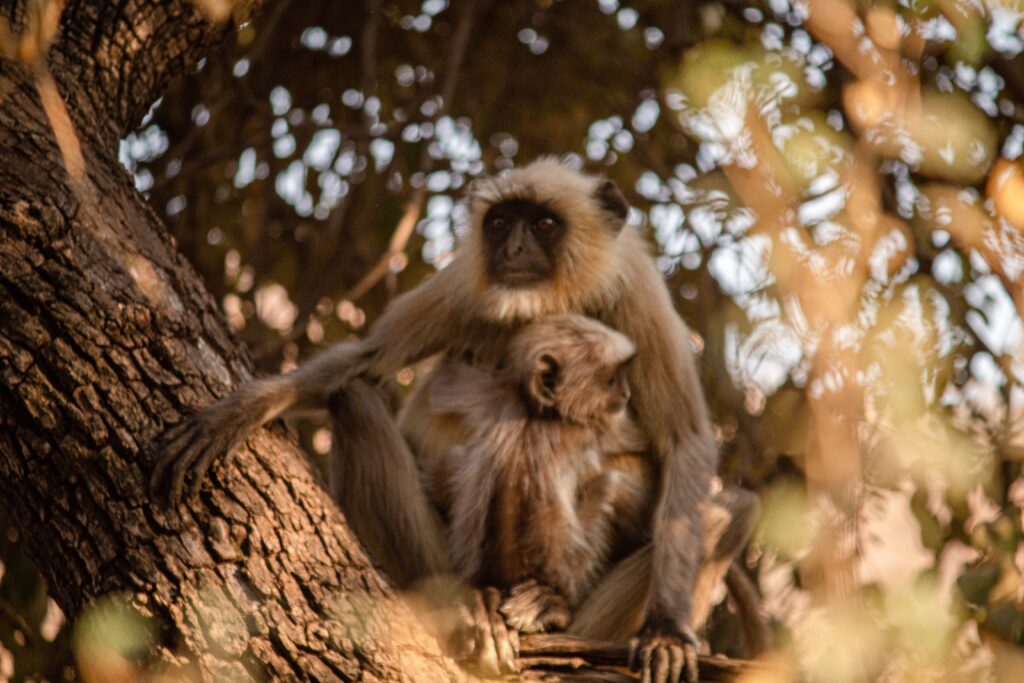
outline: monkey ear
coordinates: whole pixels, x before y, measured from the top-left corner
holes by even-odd
[[[546,353],[540,356],[534,369],[531,391],[537,403],[543,407],[553,407],[555,403],[556,392],[561,379],[560,365],[555,357]]]
[[[606,179],[602,181],[595,193],[595,197],[603,209],[618,219],[615,225],[616,231],[622,228],[625,223],[629,208],[628,202],[623,194],[614,182]]]

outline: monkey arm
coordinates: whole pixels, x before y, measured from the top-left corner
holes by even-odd
[[[461,333],[450,293],[457,289],[453,279],[459,276],[454,264],[393,301],[363,340],[336,344],[290,373],[247,382],[230,395],[188,418],[168,432],[161,445],[151,480],[153,490],[167,484],[169,500],[175,504],[182,496],[186,477],[192,472],[192,492],[201,485],[207,471],[217,458],[231,453],[257,428],[287,412],[295,410],[325,409],[329,396],[357,375],[380,379],[441,350]]]
[[[493,430],[494,415],[500,412],[507,406],[519,401],[514,385],[504,378],[497,377],[493,371],[467,365],[461,362],[447,362],[439,365],[432,374],[426,387],[429,409],[432,414],[457,416],[466,420],[468,424],[479,425],[477,431],[482,432]],[[477,435],[478,439],[485,440],[486,436]]]
[[[605,472],[614,474],[617,484],[611,502],[613,511],[610,517],[612,525],[612,553],[618,555],[634,551],[639,547],[650,542],[651,524],[654,505],[655,489],[659,482],[653,462],[645,450],[641,453],[617,453],[606,457],[604,466]]]
[[[360,375],[373,379],[388,378],[404,368],[450,347],[460,345],[466,332],[464,327],[468,314],[467,305],[459,298],[465,290],[463,265],[457,260],[416,287],[393,300],[388,306],[364,339],[356,343],[359,351],[354,359],[341,358],[339,363],[325,357],[333,348],[307,363],[311,374],[323,375],[324,391],[329,395],[353,376]],[[320,367],[315,366],[321,358],[325,359]]]
[[[633,339],[639,349],[630,373],[634,411],[642,428],[651,440],[651,451],[659,466],[659,493],[653,521],[653,551],[649,606],[639,645],[638,666],[646,670],[670,670],[673,676],[680,665],[691,679],[695,678],[695,655],[693,651],[692,595],[702,556],[702,528],[699,511],[701,502],[709,495],[710,482],[716,470],[718,454],[696,365],[689,347],[689,331],[675,311],[660,273],[647,255],[638,249],[629,261],[626,280],[629,284],[607,323]],[[691,640],[682,663],[675,648]],[[668,680],[656,675],[655,680]]]
[[[481,569],[483,562],[483,547],[486,539],[487,521],[489,517],[496,484],[493,452],[478,446],[454,449],[449,457],[458,458],[461,462],[447,469],[454,476],[449,488],[454,495],[450,512],[449,529],[449,546],[454,567],[462,578],[472,582]]]
[[[483,427],[470,442],[471,446],[454,449],[449,456],[460,460],[447,470],[453,474],[450,489],[453,493],[449,522],[449,546],[456,573],[473,587],[464,598],[468,624],[455,639],[469,642],[466,660],[470,668],[489,678],[516,671],[517,665],[519,627],[502,608],[502,592],[496,587],[479,585],[478,578],[485,561],[485,546],[488,542],[488,528],[502,466],[500,462],[501,450],[493,439],[484,434],[488,427]]]

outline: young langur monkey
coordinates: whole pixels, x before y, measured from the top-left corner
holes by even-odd
[[[330,406],[336,429],[332,466],[359,484],[331,485],[360,539],[375,539],[377,558],[400,584],[448,571],[444,529],[420,482],[416,459],[428,463],[464,436],[464,426],[430,412],[431,382],[444,380],[442,371],[423,384],[412,399],[403,436],[370,385],[430,356],[442,354],[447,368],[460,363],[497,368],[508,339],[524,324],[546,315],[572,313],[593,317],[634,341],[638,353],[629,370],[632,415],[650,445],[645,455],[655,473],[656,505],[639,550],[613,567],[579,606],[574,621],[596,619],[626,624],[626,616],[641,615],[634,632],[633,663],[651,683],[696,679],[696,636],[704,608],[694,602],[699,572],[711,561],[701,512],[708,506],[710,484],[717,467],[717,448],[690,345],[690,332],[673,308],[669,292],[639,231],[624,228],[628,205],[614,184],[545,158],[502,175],[474,182],[469,191],[469,232],[450,264],[425,282],[394,300],[363,340],[337,344],[289,374],[252,381],[174,428],[165,439],[151,479],[155,488],[167,487],[171,501],[179,501],[190,473],[192,490],[198,489],[213,461],[238,447],[253,430],[288,411]],[[751,506],[742,503],[731,513],[731,527],[742,528]],[[486,592],[483,608],[497,610],[500,596]],[[411,437],[427,434],[439,440],[428,445]]]
[[[612,456],[619,453],[644,453],[647,441],[626,410],[630,392],[626,374],[636,348],[630,340],[596,321],[579,315],[557,315],[525,325],[511,340],[503,366],[492,372],[464,365],[455,366],[432,385],[431,406],[438,414],[461,419],[472,428],[465,445],[451,448],[438,471],[426,471],[427,481],[449,477],[449,543],[456,572],[471,584],[518,590],[503,610],[514,628],[525,633],[569,626],[571,608],[577,607],[603,572],[613,545],[617,510],[624,507],[632,512],[645,507],[639,497],[649,492],[642,482],[613,467]]]
[[[431,386],[431,409],[436,415],[461,422],[466,441],[428,464],[424,474],[429,495],[447,513],[450,548],[456,572],[471,585],[496,587],[510,594],[500,608],[510,626],[522,633],[569,628],[611,640],[627,637],[640,626],[641,610],[635,610],[632,623],[606,619],[598,610],[573,621],[573,612],[607,572],[609,560],[636,550],[647,541],[654,494],[653,473],[643,456],[649,445],[627,409],[630,393],[627,370],[636,353],[631,340],[593,319],[569,314],[546,317],[524,326],[511,339],[502,366],[492,372],[460,363],[442,366]],[[706,549],[695,592],[702,622],[711,606],[712,592],[730,569],[728,584],[738,607],[749,649],[760,652],[766,645],[763,620],[755,613],[757,598],[741,594],[745,574],[730,565],[752,530],[756,500],[750,493],[730,489],[713,495],[701,509]],[[615,586],[615,590],[636,590],[628,584]]]

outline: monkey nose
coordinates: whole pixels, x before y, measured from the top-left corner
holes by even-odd
[[[511,231],[505,243],[504,250],[506,258],[514,258],[518,257],[523,253],[524,249],[522,230],[521,225],[516,225]]]

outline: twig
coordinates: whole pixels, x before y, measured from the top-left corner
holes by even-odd
[[[367,10],[367,19],[361,34],[361,58],[362,80],[361,86],[364,94],[368,96],[377,91],[378,55],[377,50],[382,4],[382,0],[370,0]]]
[[[406,203],[403,215],[392,235],[388,249],[369,272],[343,296],[345,300],[354,302],[363,296],[385,276],[388,272],[392,271],[392,264],[396,258],[400,258],[403,254],[405,246],[413,231],[422,211],[426,194],[425,187],[417,188],[410,200]]]
[[[277,27],[291,0],[282,0],[274,4],[253,44],[245,54],[245,58],[249,60],[250,70],[239,82],[239,87],[246,83],[253,67],[264,54]],[[186,158],[193,146],[208,129],[198,126],[192,126],[182,138],[170,149],[161,155],[161,159],[174,160],[181,160]],[[224,88],[207,107],[210,119],[213,120],[227,108],[237,96],[237,88]],[[163,175],[153,186],[150,191],[157,189],[184,176],[184,170],[170,177]],[[264,105],[264,101],[249,94],[247,101],[257,107],[269,110],[269,105]],[[231,146],[231,150],[237,151],[236,146]]]
[[[393,270],[395,259],[402,256],[422,212],[427,194],[425,185],[416,189],[405,205],[403,215],[390,238],[388,249],[377,262],[342,298],[354,302],[363,296]],[[430,120],[437,120],[450,109],[458,81],[458,75],[466,53],[476,11],[477,0],[468,0],[464,6],[448,57],[441,92],[441,106]],[[420,159],[419,173],[428,174],[433,166],[433,160],[425,147]],[[373,80],[373,75],[365,75],[365,81]],[[368,55],[364,55],[364,60],[369,60]]]
[[[405,249],[425,206],[428,193],[426,186],[422,185],[415,189],[403,209],[403,215],[393,232],[387,249],[365,275],[340,298],[353,303],[363,297],[383,279],[401,268],[395,268],[396,260],[406,258]],[[429,119],[433,123],[450,111],[475,19],[479,9],[487,6],[478,0],[466,0],[462,7],[452,44],[447,56],[441,88],[441,104]],[[376,88],[377,74],[376,54],[381,4],[379,0],[370,0],[368,21],[363,29],[362,64],[362,87],[367,94]],[[261,358],[276,355],[284,345],[301,336],[319,298],[311,296],[306,304],[302,305],[290,332],[277,340],[254,351],[254,356]],[[328,233],[334,242],[346,219],[352,191],[335,210],[328,223]],[[434,168],[434,159],[429,155],[428,146],[424,146],[418,164],[418,172],[425,176]],[[322,272],[307,279],[314,284],[310,291],[321,291],[324,285]],[[361,144],[360,154],[366,154],[367,137]],[[325,259],[324,263],[331,263],[333,259]]]
[[[633,681],[638,678],[628,671],[629,646],[625,643],[595,641],[564,634],[538,634],[521,637],[520,662],[524,669],[534,673],[551,672],[558,673],[557,678],[564,681],[575,680]],[[733,681],[743,674],[770,670],[770,666],[764,663],[730,659],[720,656],[701,656],[698,660],[701,681],[711,683]]]
[[[441,92],[442,97],[441,112],[450,111],[458,81],[458,76],[466,53],[477,8],[477,0],[469,0],[463,4],[463,12],[460,17],[446,66],[444,79]]]

